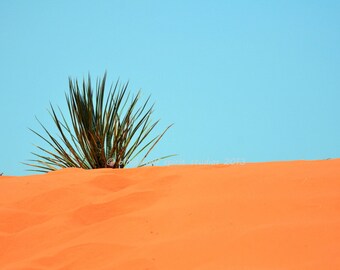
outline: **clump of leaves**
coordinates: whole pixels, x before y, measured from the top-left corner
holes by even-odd
[[[44,131],[45,136],[31,129],[29,129],[49,145],[51,150],[35,145],[42,153],[31,153],[38,158],[24,164],[34,167],[31,171],[46,172],[68,167],[77,167],[86,169],[105,168],[123,168],[140,155],[138,167],[150,164],[174,155],[165,156],[146,162],[147,157],[171,126],[166,127],[164,131],[158,135],[150,137],[159,121],[152,121],[153,105],[149,105],[150,96],[145,102],[140,103],[141,92],[139,91],[134,97],[127,91],[129,83],[120,84],[119,79],[111,88],[106,96],[106,72],[102,79],[97,79],[94,93],[90,75],[86,82],[85,78],[80,85],[78,80],[69,78],[69,93],[66,97],[71,124],[68,123],[63,112],[59,109],[59,117],[54,107],[50,104],[50,114],[57,129],[58,136],[55,136],[37,119]]]

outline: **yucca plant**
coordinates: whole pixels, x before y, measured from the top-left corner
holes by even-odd
[[[151,119],[154,105],[149,105],[150,96],[145,102],[140,103],[141,91],[133,96],[127,91],[129,83],[120,84],[119,80],[111,86],[107,96],[105,92],[106,86],[106,72],[102,79],[97,79],[94,93],[90,75],[79,84],[78,80],[69,78],[69,95],[65,94],[71,124],[68,123],[63,112],[59,109],[59,117],[54,107],[50,104],[50,114],[57,129],[58,136],[55,136],[37,119],[44,131],[45,135],[29,129],[49,145],[50,149],[35,145],[42,153],[31,153],[38,158],[24,164],[34,167],[31,171],[46,172],[68,167],[75,167],[87,169],[104,168],[123,168],[138,156],[142,156],[137,166],[144,166],[174,155],[165,156],[146,162],[145,160],[170,127],[170,125],[159,135],[150,137],[159,120],[155,121]]]

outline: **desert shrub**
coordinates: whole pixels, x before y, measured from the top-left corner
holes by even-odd
[[[142,166],[159,161],[172,155],[165,156],[146,162],[147,157],[171,126],[166,127],[164,131],[155,136],[151,135],[159,121],[151,120],[154,105],[149,105],[150,95],[144,102],[140,102],[141,94],[140,90],[133,96],[128,90],[128,83],[122,84],[118,81],[111,86],[109,91],[106,95],[106,72],[102,79],[97,79],[95,88],[91,82],[90,75],[80,83],[76,80],[69,79],[69,93],[65,95],[68,107],[69,121],[58,107],[58,111],[50,104],[49,112],[57,129],[57,136],[54,135],[37,119],[43,130],[44,135],[34,130],[29,129],[42,139],[50,148],[34,145],[41,153],[32,153],[36,158],[24,164],[34,167],[32,171],[46,172],[68,167],[76,167],[88,169],[103,168],[123,168],[140,156],[138,166]]]

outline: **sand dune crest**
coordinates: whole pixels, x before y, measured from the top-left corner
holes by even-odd
[[[87,269],[105,270],[118,269],[201,269],[340,269],[340,158],[335,160],[258,163],[250,163],[243,165],[213,165],[154,167],[118,170],[102,169],[89,171],[71,168],[43,175],[16,177],[2,176],[0,180],[0,269],[8,270]]]

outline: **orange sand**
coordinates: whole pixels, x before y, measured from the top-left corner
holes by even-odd
[[[258,163],[251,163],[243,165],[177,166],[118,170],[106,169],[87,171],[79,169],[67,169],[47,174],[21,177],[0,177],[0,270],[82,269],[107,270],[118,269],[149,270],[158,269],[185,270],[196,269],[200,270],[279,269],[340,269],[340,159],[335,160]]]

